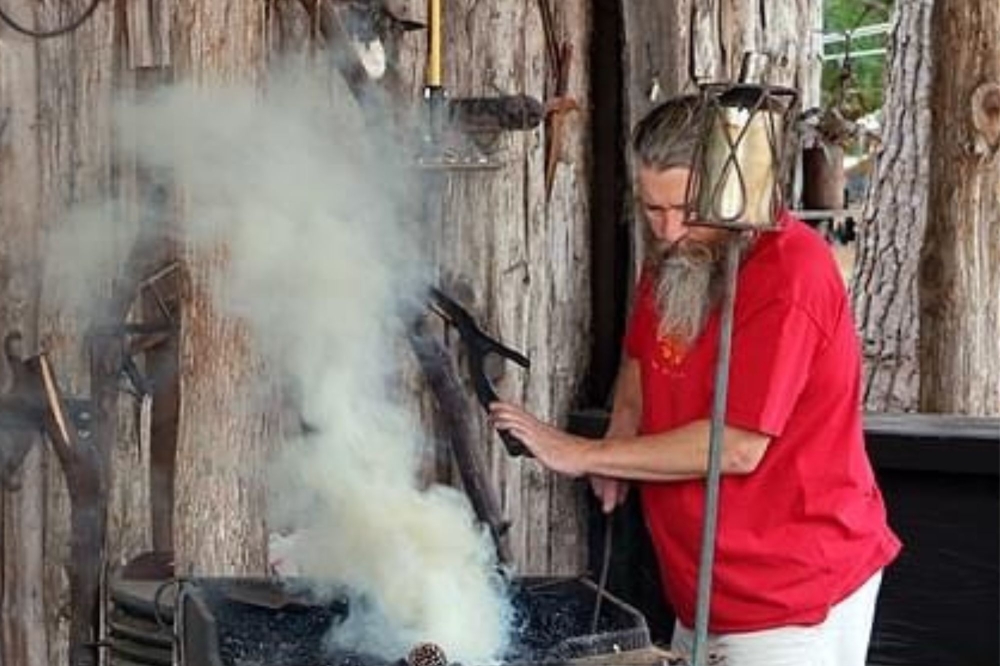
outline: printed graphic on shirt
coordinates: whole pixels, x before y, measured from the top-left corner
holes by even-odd
[[[661,335],[657,338],[656,349],[653,355],[652,364],[653,368],[661,374],[675,376],[679,375],[679,368],[688,350],[685,342],[675,335]]]

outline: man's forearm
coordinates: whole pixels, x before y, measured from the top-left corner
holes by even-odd
[[[644,481],[677,481],[703,478],[707,472],[710,428],[708,420],[701,420],[665,433],[644,436],[610,435],[603,441],[587,447],[582,453],[584,466],[589,474]],[[752,472],[760,462],[769,439],[763,435],[726,427],[723,445],[722,472],[728,474],[744,474]]]

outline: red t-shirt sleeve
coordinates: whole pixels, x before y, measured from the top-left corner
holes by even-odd
[[[734,326],[727,403],[727,424],[776,437],[782,434],[794,407],[808,379],[812,360],[818,349],[825,344],[825,336],[813,317],[792,302],[780,298],[766,303],[741,322],[737,320]]]

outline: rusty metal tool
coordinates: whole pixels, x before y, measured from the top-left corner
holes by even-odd
[[[551,190],[563,143],[565,117],[568,113],[579,109],[578,102],[568,95],[569,76],[573,53],[573,47],[570,42],[557,40],[554,18],[549,0],[538,0],[545,37],[548,63],[553,79],[552,87],[553,95],[545,104],[546,132],[545,183],[547,202],[551,195]]]

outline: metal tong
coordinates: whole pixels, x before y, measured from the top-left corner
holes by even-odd
[[[490,404],[499,400],[497,393],[486,373],[484,361],[488,354],[494,353],[517,364],[527,370],[530,366],[530,360],[520,353],[507,347],[481,330],[470,313],[452,299],[436,288],[431,288],[431,309],[447,323],[455,327],[467,351],[467,362],[477,398],[484,410],[489,411]],[[498,431],[509,455],[515,457],[532,455],[525,445],[508,431]]]

